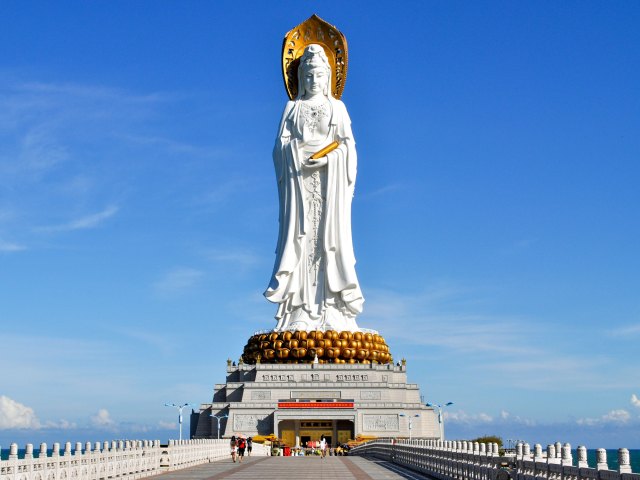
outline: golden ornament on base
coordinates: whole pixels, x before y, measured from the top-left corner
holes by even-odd
[[[319,331],[290,331],[265,333],[253,335],[248,341],[241,357],[246,364],[265,363],[313,363],[317,355],[318,363],[334,363],[387,364],[392,362],[392,357],[384,338],[378,334],[367,332],[355,332],[345,331],[339,332],[330,330],[325,332]]]

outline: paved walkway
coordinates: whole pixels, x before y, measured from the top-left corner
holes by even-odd
[[[302,480],[375,480],[422,480],[430,478],[391,463],[373,458],[369,459],[357,456],[353,457],[327,457],[323,459],[316,457],[285,457],[253,456],[246,457],[242,463],[233,463],[230,459],[202,465],[179,471],[168,473],[148,478],[160,480],[217,480],[221,479],[238,480],[281,480],[285,479]]]

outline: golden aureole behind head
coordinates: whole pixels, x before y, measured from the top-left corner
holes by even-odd
[[[329,61],[332,73],[332,84],[331,88],[332,96],[337,99],[341,98],[347,77],[348,57],[348,50],[346,38],[336,27],[326,22],[315,14],[288,32],[283,40],[282,61],[283,76],[286,90],[290,99],[296,98],[298,93],[298,68],[300,59],[306,47],[311,44],[317,44],[322,46]]]

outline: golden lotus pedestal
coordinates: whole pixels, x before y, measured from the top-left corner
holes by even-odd
[[[351,364],[387,364],[393,362],[393,358],[383,337],[376,333],[366,332],[337,331],[329,330],[324,332],[320,331],[292,331],[261,333],[255,334],[249,338],[242,355],[242,361],[247,364],[266,363],[294,364],[307,363],[314,363],[316,359],[318,363]]]

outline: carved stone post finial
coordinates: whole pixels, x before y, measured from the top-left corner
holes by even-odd
[[[573,460],[571,450],[571,446],[569,443],[565,443],[561,448],[561,459],[562,465],[572,466],[573,464]]]
[[[596,458],[597,464],[596,466],[597,470],[608,470],[607,457],[606,449],[600,448],[596,450]]]
[[[556,455],[556,449],[555,445],[551,444],[550,443],[547,447],[547,461],[548,459],[549,463],[552,463],[552,460],[555,459]]]
[[[586,446],[582,445],[583,446],[578,446],[577,451],[578,461],[578,465],[576,465],[580,468],[588,468],[587,455],[587,451]]]
[[[539,459],[543,458],[542,457],[542,446],[539,444],[535,444],[534,447],[534,458]]]
[[[620,448],[618,451],[618,455],[619,473],[632,473],[630,462],[630,458],[628,449],[624,448]]]
[[[556,458],[560,458],[561,456],[561,449],[562,445],[561,442],[557,441],[554,445],[555,446]]]
[[[516,445],[516,457],[520,459],[523,455],[523,446],[522,442],[518,442]]]

